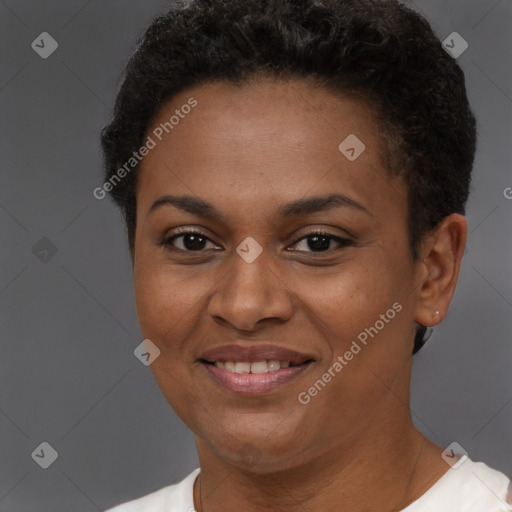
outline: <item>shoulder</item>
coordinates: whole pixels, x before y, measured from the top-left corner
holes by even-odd
[[[402,512],[428,512],[432,510],[439,512],[454,512],[458,511],[471,512],[507,512],[512,511],[512,487],[510,479],[505,475],[481,462],[475,462],[468,458],[462,463],[452,468],[439,479],[424,495],[404,509]]]
[[[200,471],[199,467],[178,483],[167,486],[137,499],[116,506],[105,511],[106,512],[168,512],[193,510],[193,486],[196,478]]]

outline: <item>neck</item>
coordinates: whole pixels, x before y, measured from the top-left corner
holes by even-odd
[[[332,510],[356,512],[371,510],[401,510],[424,493],[449,469],[440,456],[442,450],[432,443],[416,430],[409,418],[402,428],[391,426],[371,428],[354,442],[339,445],[313,458],[287,468],[268,472],[256,471],[235,465],[214,455],[207,445],[197,438],[199,456],[201,463],[201,473],[194,490],[195,507],[198,512],[207,512],[240,510],[255,512],[263,508],[272,511],[295,509],[310,510]]]

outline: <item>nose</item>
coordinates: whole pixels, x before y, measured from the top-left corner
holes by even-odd
[[[291,318],[293,311],[293,305],[290,292],[283,278],[279,276],[278,269],[264,251],[253,263],[248,263],[237,254],[233,254],[233,262],[228,272],[217,286],[210,300],[208,307],[208,314],[218,322],[228,323],[239,331],[254,331],[259,329],[264,320],[272,319],[278,322],[283,322]]]

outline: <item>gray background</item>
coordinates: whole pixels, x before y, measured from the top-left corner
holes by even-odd
[[[1,140],[0,209],[0,317],[1,339],[0,378],[0,511],[5,512],[93,512],[141,495],[178,480],[198,466],[192,436],[170,409],[152,378],[151,372],[134,357],[133,350],[142,341],[136,321],[130,264],[120,214],[108,200],[95,200],[92,190],[102,184],[99,132],[109,119],[122,66],[134,48],[137,35],[170,2],[103,0],[6,0],[0,2],[1,73],[0,78]],[[512,475],[512,351],[511,336],[512,274],[510,266],[512,201],[505,198],[504,189],[511,187],[512,97],[511,63],[512,33],[512,4],[511,0],[419,1],[410,3],[426,15],[442,40],[455,30],[469,42],[469,49],[458,59],[466,73],[470,102],[479,122],[479,141],[472,196],[468,206],[470,237],[457,292],[450,313],[415,360],[412,399],[413,416],[420,429],[443,448],[456,439],[474,458]],[[55,448],[60,456],[48,469],[42,469],[30,456],[43,440]],[[60,47],[47,59],[42,59],[30,45],[45,30],[56,39]]]

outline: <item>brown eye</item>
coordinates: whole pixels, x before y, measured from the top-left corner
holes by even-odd
[[[164,239],[160,245],[173,249],[189,252],[197,252],[205,250],[208,242],[217,247],[209,240],[205,234],[197,231],[188,230],[188,231],[173,235]]]
[[[294,244],[296,245],[305,242],[306,249],[292,249],[302,252],[326,252],[332,249],[331,245],[333,241],[338,245],[337,250],[354,244],[352,241],[338,236],[323,232],[315,232],[307,235]]]

